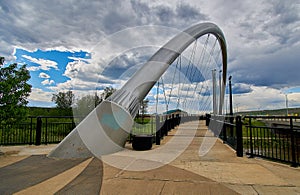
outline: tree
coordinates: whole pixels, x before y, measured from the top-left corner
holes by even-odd
[[[142,115],[144,115],[148,112],[147,111],[149,100],[147,99],[145,99],[141,102],[140,106],[140,110]]]
[[[104,92],[102,94],[103,99],[106,99],[113,94],[116,90],[115,88],[111,87],[106,87],[104,90]]]
[[[136,117],[136,122],[142,124],[144,124],[145,123],[144,118],[144,116],[147,112],[148,105],[149,101],[148,99],[144,99],[140,104],[140,107],[138,111],[138,115]]]
[[[67,111],[63,113],[66,114],[70,115],[71,113],[71,107],[74,101],[75,97],[72,91],[70,90],[66,92],[60,92],[57,94],[53,94],[52,99],[52,101],[56,103],[56,107],[62,109],[62,111]]]
[[[107,99],[110,95],[116,91],[117,90],[111,87],[106,87],[99,97],[96,91],[94,95],[88,95],[84,96],[76,101],[76,105],[74,109],[72,110],[76,113],[74,114],[83,117],[87,116],[93,109],[103,101],[103,99]]]
[[[4,64],[5,58],[0,56],[0,65],[2,66]]]
[[[101,103],[102,99],[95,93],[95,95],[87,95],[79,99],[76,103],[76,109],[75,107],[76,115],[78,115],[84,117],[88,115],[97,105]]]
[[[27,111],[26,106],[28,103],[27,99],[30,94],[31,90],[31,85],[27,83],[30,78],[30,73],[26,68],[26,64],[19,66],[16,62],[5,67],[0,67],[0,116],[3,121],[9,122],[18,121],[25,117]],[[3,66],[5,58],[0,57],[0,65]]]
[[[98,96],[97,92],[95,92],[94,99],[95,107],[101,103],[102,102],[102,98]]]

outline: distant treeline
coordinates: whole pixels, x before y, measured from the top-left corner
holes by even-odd
[[[245,115],[272,115],[270,116],[275,115],[280,115],[285,116],[287,113],[287,109],[285,108],[281,109],[267,110],[248,111],[244,112],[239,112],[236,114]],[[300,108],[288,108],[288,114],[291,116],[300,116]]]
[[[27,107],[28,111],[28,116],[71,116],[73,115],[72,108],[65,109],[54,107],[44,108],[46,107]]]

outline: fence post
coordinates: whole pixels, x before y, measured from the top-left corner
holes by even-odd
[[[232,114],[229,119],[230,120],[230,124],[233,124],[231,125],[230,126],[230,138],[233,138],[234,136],[234,132],[233,134],[234,130],[234,124],[233,126],[234,122],[234,117]]]
[[[222,133],[222,137],[224,145],[227,141],[227,130],[228,124],[227,126],[226,116],[224,120],[225,122],[223,125],[222,130],[221,128]],[[230,125],[232,125],[231,123]]]
[[[33,139],[32,141],[33,137],[32,139],[33,131],[33,117],[30,117],[30,143],[28,144],[32,145],[33,143]]]
[[[250,137],[250,158],[253,158],[254,157],[253,152],[253,146],[252,133],[251,118],[250,116],[249,119],[249,129],[250,133],[249,131]]]
[[[48,140],[48,118],[46,118],[45,132],[45,143],[47,146]]]
[[[156,145],[160,145],[161,136],[160,133],[161,135],[160,124],[160,119],[158,115],[156,115],[155,119],[156,117],[156,138],[155,136],[156,140]]]
[[[242,129],[242,125],[241,116],[237,116],[236,119],[236,134],[237,138],[236,153],[238,157],[243,157],[243,142]]]
[[[170,122],[169,115],[166,115],[166,117],[165,121],[166,125],[164,129],[164,136],[168,136],[168,132],[170,129]]]
[[[209,126],[211,115],[210,114],[206,114],[206,119],[205,117],[206,121],[206,126]]]
[[[291,116],[290,118],[290,129],[291,141],[292,157],[292,165],[290,166],[295,167],[297,167],[296,156],[295,140],[295,136],[293,126],[293,121]]]
[[[174,114],[172,114],[172,120],[171,118],[172,122],[171,125],[172,123],[171,128],[172,129],[174,129],[175,125],[175,121]]]
[[[35,145],[41,145],[41,134],[42,130],[41,132],[42,128],[42,121],[41,117],[37,117],[36,132],[36,136]]]

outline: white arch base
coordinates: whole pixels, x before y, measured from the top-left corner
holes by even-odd
[[[103,101],[100,105],[93,110],[66,138],[48,155],[49,157],[60,158],[83,158],[95,156],[99,157],[103,155],[112,153],[117,152],[123,149],[128,136],[133,124],[133,120],[129,112],[120,106],[113,102],[107,101]]]

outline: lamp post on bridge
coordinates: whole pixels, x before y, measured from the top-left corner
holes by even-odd
[[[286,108],[286,116],[288,116],[289,115],[288,110],[288,94],[285,94],[285,98]]]
[[[288,101],[288,94],[292,93],[293,92],[289,92],[283,93],[285,92],[281,92],[279,93],[285,95],[285,101],[286,115],[287,117],[289,114],[288,108],[289,110]]]
[[[230,114],[230,123],[233,124],[234,119],[233,116],[233,108],[232,93],[232,85],[231,81],[232,77],[230,74],[229,79],[229,98]],[[230,136],[233,137],[233,126],[234,125],[230,125]]]
[[[289,114],[289,110],[288,99],[288,94],[291,94],[293,92],[289,92],[285,94],[284,93],[285,97],[286,111],[286,116],[290,115]]]
[[[212,80],[213,96],[213,115],[216,115],[217,113],[217,106],[216,91],[216,69],[213,69],[212,72]]]
[[[222,70],[219,70],[219,113],[217,114],[222,115],[222,109],[223,105],[222,92],[223,94],[222,89]]]
[[[232,117],[233,113],[233,108],[232,93],[232,83],[231,82],[232,76],[229,76],[229,101],[230,113],[229,113]]]

